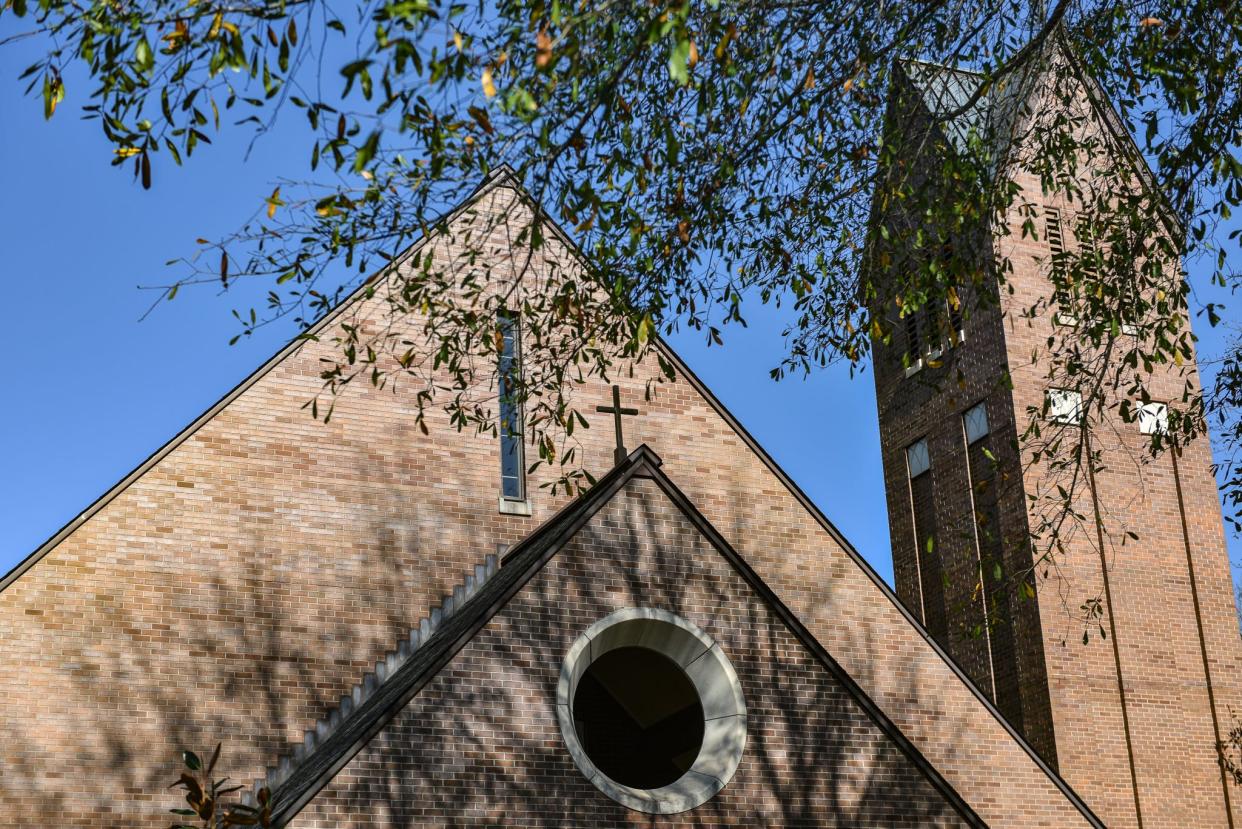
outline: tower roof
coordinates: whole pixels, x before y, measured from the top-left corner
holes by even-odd
[[[987,148],[986,166],[991,174],[998,172],[1015,143],[1028,111],[1027,104],[1052,62],[1061,62],[1079,83],[1099,123],[1103,125],[1148,191],[1158,200],[1161,216],[1171,233],[1180,237],[1184,229],[1136,141],[1097,79],[1088,72],[1065,32],[1059,28],[1022,63],[999,78],[991,79],[983,72],[961,67],[952,67],[917,59],[897,61],[897,70],[918,95],[919,99],[956,151],[963,154],[971,152],[972,135]]]

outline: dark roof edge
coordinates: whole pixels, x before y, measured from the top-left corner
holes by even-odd
[[[425,245],[429,237],[424,236],[411,243],[409,247],[380,270],[370,276],[336,306],[300,335],[292,339],[209,407],[69,521],[0,578],[1,593],[59,544],[159,462],[188,439],[223,409],[306,343],[308,337],[319,333],[361,298],[363,292],[380,278],[407,261]],[[493,187],[506,182],[522,194],[522,189],[507,164],[491,170],[477,187],[454,208],[430,223],[427,227],[436,227],[452,220]]]
[[[457,611],[458,629],[445,627],[424,646],[433,650],[434,656],[421,670],[396,677],[391,681],[404,685],[384,707],[375,706],[369,712],[371,719],[360,732],[333,745],[331,736],[323,748],[329,751],[335,749],[335,755],[312,775],[299,779],[296,774],[289,781],[295,788],[287,794],[282,788],[273,793],[275,804],[273,820],[275,827],[283,827],[299,813],[405,706],[542,568],[544,564],[634,476],[657,477],[661,459],[644,444],[596,483],[592,489],[563,508],[516,544],[504,558],[505,564],[490,582],[500,587],[495,596],[480,592]],[[530,560],[517,561],[525,553]],[[335,733],[347,737],[342,729]]]
[[[1062,777],[1046,763],[1024,738],[1006,719],[899,599],[891,588],[822,512],[690,369],[661,339],[656,344],[666,350],[665,355],[730,425],[747,446],[757,455],[802,506],[841,547],[957,676],[1054,783],[1096,827],[1105,829],[1104,825]]]

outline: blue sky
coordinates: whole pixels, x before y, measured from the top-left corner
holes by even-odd
[[[32,59],[31,52],[9,47],[0,50],[0,157],[6,158],[0,217],[12,376],[0,396],[4,475],[0,475],[0,573],[6,572],[270,356],[295,332],[289,327],[269,327],[253,339],[227,346],[237,328],[229,312],[252,304],[245,292],[221,295],[212,288],[185,291],[139,323],[155,296],[135,286],[165,282],[176,272],[162,263],[194,251],[196,236],[212,238],[232,230],[263,202],[278,175],[300,176],[306,158],[301,129],[278,130],[257,143],[246,160],[246,141],[227,139],[199,149],[185,168],[157,155],[152,189],[144,192],[127,171],[109,166],[111,151],[94,122],[77,120],[83,85],[70,82],[68,98],[50,123],[43,120],[41,100],[24,97],[15,77]],[[748,331],[734,326],[725,349],[704,347],[697,336],[674,338],[674,345],[692,367],[887,579],[891,568],[871,374],[851,382],[845,370],[831,370],[803,380],[770,381],[767,373],[778,361],[782,346],[777,319],[752,313]]]
[[[229,311],[252,304],[245,288],[222,295],[210,288],[186,291],[139,322],[156,295],[135,286],[166,282],[175,271],[162,263],[194,251],[196,236],[213,238],[231,230],[258,208],[280,175],[301,176],[307,156],[302,129],[278,129],[258,142],[246,158],[247,141],[227,139],[199,150],[186,168],[157,155],[152,190],[143,192],[127,171],[109,166],[111,150],[94,123],[76,119],[84,84],[69,83],[69,96],[52,122],[42,120],[41,101],[23,96],[15,77],[33,57],[23,46],[0,49],[0,156],[6,159],[0,217],[5,266],[0,273],[7,298],[10,377],[0,397],[0,429],[4,474],[0,476],[0,573],[6,572],[270,356],[295,332],[290,326],[273,326],[231,348],[227,342],[238,331]],[[724,348],[706,348],[697,337],[673,338],[681,355],[885,578],[891,580],[891,562],[871,373],[851,379],[843,366],[774,384],[767,375],[783,351],[779,320],[755,307],[749,310],[750,329],[731,328]],[[1220,350],[1220,334],[1198,327],[1206,354]],[[1241,559],[1242,544],[1231,538],[1233,560]]]

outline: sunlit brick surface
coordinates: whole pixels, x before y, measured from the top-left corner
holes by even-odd
[[[429,438],[415,428],[409,388],[393,392],[358,384],[342,396],[330,424],[314,421],[301,407],[319,388],[319,358],[331,352],[325,336],[271,368],[0,593],[0,693],[5,701],[0,730],[0,826],[166,827],[180,747],[206,750],[224,740],[223,770],[249,782],[331,707],[468,570],[490,553],[523,537],[564,503],[531,481],[532,517],[498,515],[499,457],[495,439],[457,432],[433,415]],[[876,584],[686,378],[659,388],[653,400],[643,400],[644,381],[658,371],[653,360],[618,378],[624,401],[643,412],[626,420],[628,445],[649,444],[664,460],[664,469],[977,811],[994,826],[1029,826],[1031,810],[1049,810],[1045,826],[1081,824],[1051,783]],[[612,465],[613,431],[600,417],[578,434],[587,466],[600,475]],[[497,215],[517,215],[510,191],[502,187],[484,195],[479,208]],[[610,402],[610,388],[601,381],[575,390],[581,411]]]

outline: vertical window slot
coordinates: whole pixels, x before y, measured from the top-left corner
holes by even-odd
[[[525,499],[525,473],[522,416],[520,402],[515,388],[520,382],[522,368],[521,363],[519,322],[516,314],[503,313],[498,316],[501,344],[498,373],[499,419],[498,429],[500,442],[501,466],[501,494],[504,499],[520,501]]]

